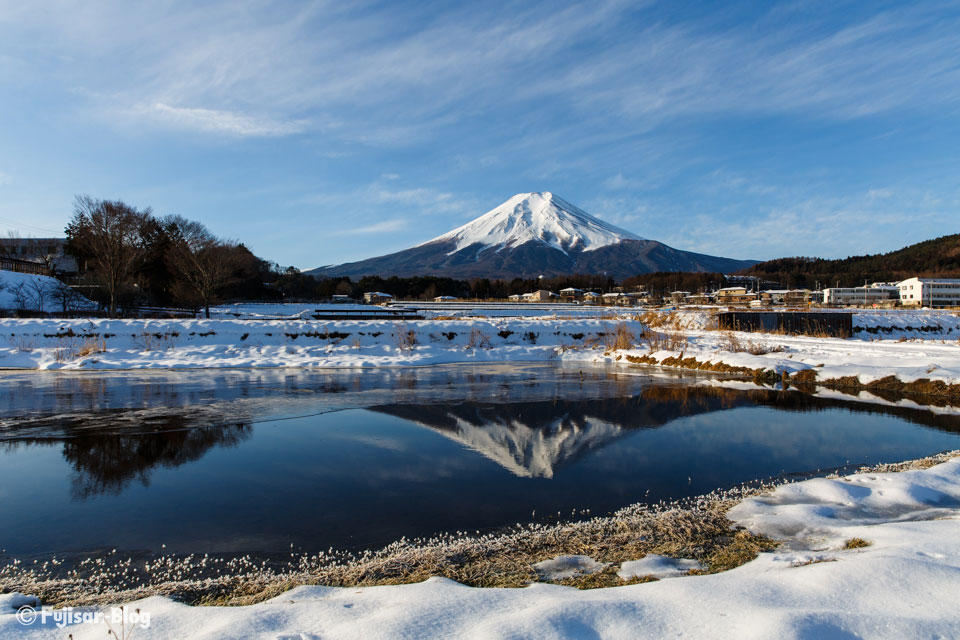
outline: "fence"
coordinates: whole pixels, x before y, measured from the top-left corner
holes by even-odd
[[[777,332],[792,334],[844,337],[852,336],[852,313],[778,312],[726,312],[718,315],[718,325],[720,329],[744,331]]]

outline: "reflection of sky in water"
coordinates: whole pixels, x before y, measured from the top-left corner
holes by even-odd
[[[390,390],[397,378],[309,374],[239,375],[228,399],[216,395],[216,380],[188,402],[179,387],[201,379],[150,375],[124,386],[115,378],[94,387],[94,398],[61,400],[73,413],[65,419],[51,415],[33,394],[5,413],[0,445],[0,547],[16,553],[110,548],[215,552],[284,550],[292,543],[307,550],[384,544],[397,537],[501,526],[548,514],[588,508],[596,515],[636,501],[676,498],[771,475],[915,457],[960,446],[958,419],[920,411],[880,409],[792,394],[690,388],[668,379],[611,376],[609,370],[567,371],[553,367],[519,367],[494,370],[443,368],[406,376],[403,390]],[[112,385],[116,387],[130,409],[112,413]],[[151,420],[142,420],[142,398],[152,398]],[[141,391],[124,396],[123,389],[140,385]]]

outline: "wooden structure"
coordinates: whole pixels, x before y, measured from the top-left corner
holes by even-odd
[[[782,312],[759,312],[737,311],[718,314],[718,327],[723,330],[730,330],[764,332],[777,332],[806,335],[823,335],[835,337],[849,337],[853,334],[852,313]]]

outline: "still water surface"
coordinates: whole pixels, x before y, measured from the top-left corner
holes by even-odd
[[[764,477],[807,472],[853,464],[895,461],[960,447],[960,417],[807,396],[798,392],[746,391],[704,385],[704,379],[647,374],[637,371],[514,365],[355,372],[291,371],[212,371],[181,373],[65,374],[4,374],[0,383],[0,546],[9,554],[41,554],[102,549],[227,553],[378,547],[400,537],[426,536],[445,531],[487,529],[587,510],[600,515],[635,502],[679,498]]]

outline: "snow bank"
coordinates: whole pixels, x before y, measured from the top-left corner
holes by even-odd
[[[601,346],[619,323],[595,319],[494,319],[397,322],[393,321],[211,320],[107,320],[0,319],[0,332],[7,344],[0,343],[0,367],[39,369],[120,369],[206,367],[355,367],[423,365],[460,362],[542,361],[555,359],[569,349]],[[628,323],[634,332],[640,333],[640,323]]]
[[[543,580],[558,580],[579,575],[595,573],[602,570],[606,565],[584,555],[563,555],[536,563],[534,567]]]
[[[933,310],[916,310],[899,309],[895,310],[858,311],[853,314],[854,337],[866,340],[881,338],[890,339],[910,338],[931,339],[948,339],[957,340],[960,336],[960,314],[951,311]]]
[[[698,570],[703,568],[699,562],[691,559],[671,558],[655,554],[648,554],[641,559],[622,563],[621,568],[617,573],[619,577],[625,580],[635,577],[651,576],[659,579],[675,577],[686,575],[692,570]]]
[[[62,302],[55,297],[54,291],[64,286],[61,282],[53,277],[0,270],[0,309],[5,310],[25,309],[43,311],[62,311]],[[75,300],[71,300],[69,308],[73,310],[96,309],[96,304],[77,294]]]
[[[790,541],[793,546],[800,549],[837,548],[853,535],[849,531],[892,521],[903,522],[957,517],[960,506],[960,458],[948,461],[930,469],[890,473],[858,474],[841,478],[819,478],[777,488],[771,495],[748,498],[730,510],[727,515],[732,521],[755,532]]]
[[[770,495],[747,500],[730,512],[735,521],[754,530],[784,535],[787,546],[728,572],[613,588],[579,591],[573,588],[538,583],[522,589],[479,589],[436,577],[413,585],[359,588],[299,587],[261,604],[244,607],[190,607],[158,596],[144,599],[130,605],[150,616],[149,637],[159,640],[193,638],[277,639],[282,638],[511,638],[601,637],[605,638],[686,637],[738,638],[907,637],[957,637],[960,621],[957,595],[960,590],[960,458],[927,469],[897,473],[865,473],[842,479],[817,479],[780,487]],[[104,637],[103,624],[73,624],[60,631],[52,623],[23,626],[9,610],[0,610],[0,638]],[[861,537],[869,546],[845,549],[843,541]],[[651,566],[663,560],[646,556]]]

